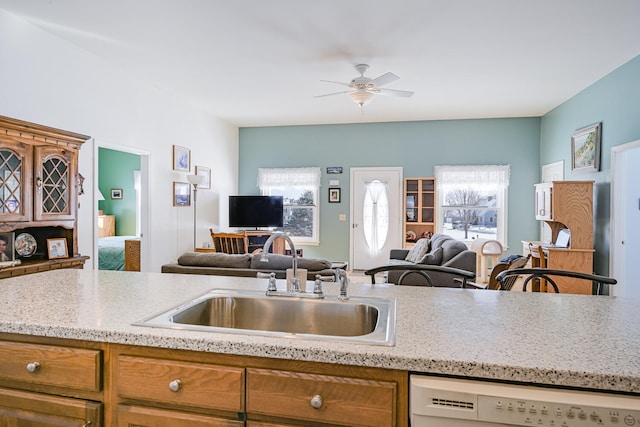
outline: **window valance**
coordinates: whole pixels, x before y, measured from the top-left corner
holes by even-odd
[[[509,186],[510,172],[510,165],[477,165],[475,166],[435,166],[434,170],[436,178],[437,185],[443,189],[449,190],[461,187],[467,188],[470,182],[487,190],[492,190],[505,189]]]
[[[269,188],[294,187],[301,187],[305,188],[314,187],[320,187],[321,183],[321,167],[309,167],[305,168],[258,168],[257,186],[262,189]]]

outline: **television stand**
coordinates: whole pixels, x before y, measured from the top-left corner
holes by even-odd
[[[248,253],[252,253],[258,249],[262,249],[264,245],[268,239],[273,233],[269,231],[263,230],[245,230],[248,242]],[[285,240],[282,238],[277,238],[273,243],[270,249],[270,253],[279,254],[285,254]]]

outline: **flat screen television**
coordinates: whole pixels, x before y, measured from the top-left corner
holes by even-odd
[[[266,227],[283,227],[283,196],[229,196],[229,226],[243,228],[253,227],[257,228]]]

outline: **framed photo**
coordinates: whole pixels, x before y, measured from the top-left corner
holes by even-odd
[[[187,148],[175,145],[173,145],[173,170],[180,171],[190,171],[190,150]]]
[[[195,165],[195,173],[196,175],[200,175],[204,177],[204,180],[202,184],[198,185],[198,189],[210,189],[211,187],[211,169],[207,167],[199,166]]]
[[[14,248],[15,236],[13,232],[9,232],[7,233],[0,233],[0,261],[15,261],[15,253]]]
[[[177,182],[173,182],[173,206],[191,206],[190,200],[191,190],[189,183]]]
[[[341,199],[341,189],[339,188],[330,188],[328,189],[329,193],[329,203],[340,203]]]
[[[343,171],[343,167],[328,167],[326,168],[327,174],[341,174]]]
[[[577,130],[571,137],[571,153],[572,173],[595,172],[600,170],[601,134],[602,123],[598,123]]]
[[[123,190],[121,189],[111,189],[111,199],[122,199],[123,197]]]
[[[47,250],[49,259],[64,258],[68,258],[68,254],[67,241],[65,238],[52,238],[47,240]]]

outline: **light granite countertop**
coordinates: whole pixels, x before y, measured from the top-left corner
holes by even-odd
[[[215,288],[266,289],[266,280],[231,277],[78,270],[59,270],[14,278],[0,280],[0,332],[242,355],[269,357],[386,368],[469,377],[628,392],[640,394],[640,300],[609,297],[541,294],[379,285],[351,283],[350,295],[396,299],[397,307],[396,346],[383,346],[220,333],[184,331],[132,326],[135,322]],[[327,283],[324,290],[329,294],[337,294],[337,283]]]

